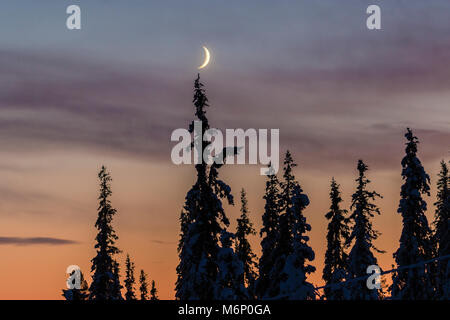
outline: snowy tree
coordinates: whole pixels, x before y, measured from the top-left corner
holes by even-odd
[[[450,255],[450,177],[447,164],[443,161],[441,161],[441,168],[437,185],[437,200],[435,204],[436,208],[434,226],[435,231],[434,236],[434,240],[437,247],[437,253],[438,257],[442,257]],[[450,260],[449,258],[438,261],[437,266],[437,284],[436,284],[438,297],[446,299],[450,299],[448,289],[450,282],[450,277],[447,271],[450,267]]]
[[[275,296],[276,293],[269,291],[271,289],[278,293],[279,287],[274,282],[271,276],[271,272],[274,267],[274,248],[277,247],[277,240],[279,237],[279,216],[280,212],[279,205],[280,192],[279,187],[279,182],[273,170],[272,170],[267,177],[265,193],[263,198],[265,201],[264,212],[262,216],[262,223],[263,225],[260,232],[260,236],[263,237],[261,243],[262,251],[259,263],[259,276],[256,282],[256,296],[259,298],[267,298]]]
[[[348,245],[353,244],[349,254],[348,271],[348,281],[350,281],[347,285],[348,293],[346,293],[346,299],[361,300],[375,300],[380,298],[380,291],[376,289],[369,289],[366,283],[367,279],[352,281],[352,279],[367,276],[367,267],[371,265],[377,265],[377,260],[372,251],[382,252],[375,247],[373,243],[379,236],[379,232],[373,229],[371,219],[376,214],[380,215],[380,210],[372,201],[381,196],[376,191],[367,191],[367,186],[371,181],[365,176],[368,167],[362,160],[358,160],[357,168],[359,175],[356,180],[357,184],[357,188],[355,192],[352,196],[351,208],[353,211],[349,218],[353,223],[353,229],[347,240]]]
[[[434,288],[433,279],[431,272],[432,265],[424,265],[414,268],[402,268],[411,265],[416,264],[432,258],[434,251],[432,236],[425,213],[427,208],[427,204],[421,195],[430,195],[429,177],[426,173],[420,161],[417,157],[417,145],[419,141],[412,131],[408,128],[405,136],[407,140],[406,147],[406,154],[402,160],[402,176],[404,183],[401,188],[401,198],[397,212],[402,215],[403,227],[398,250],[393,254],[397,265],[401,269],[394,273],[393,277],[392,292],[393,299],[413,300],[420,299],[431,299],[434,295]]]
[[[265,298],[290,299],[314,299],[314,289],[312,285],[306,281],[306,276],[316,269],[312,266],[306,263],[314,259],[314,253],[308,244],[309,237],[304,234],[311,229],[302,213],[304,209],[309,203],[308,197],[303,192],[293,173],[293,169],[296,165],[289,151],[287,151],[284,162],[283,175],[284,181],[280,184],[281,190],[278,205],[280,211],[276,244],[273,250],[272,256],[273,260],[273,267],[269,274],[271,281],[271,285],[267,290]]]
[[[156,289],[156,285],[154,280],[152,280],[150,294],[150,300],[159,300],[158,295],[158,290]]]
[[[80,288],[78,289],[75,288],[71,289],[64,289],[62,290],[63,292],[62,296],[67,300],[74,301],[87,300],[89,295],[88,290],[88,286],[87,282],[84,278],[83,274],[80,270]],[[74,269],[70,275],[72,276],[76,271]]]
[[[127,254],[126,263],[126,277],[124,282],[126,291],[125,295],[125,299],[128,300],[136,300],[135,292],[134,287],[135,281],[135,277],[134,273],[135,267],[134,262],[131,261],[129,254]]]
[[[235,235],[227,231],[223,230],[220,237],[221,245],[217,257],[217,262],[219,267],[219,271],[215,288],[215,300],[237,300],[248,299],[247,291],[242,280],[244,272],[243,264],[239,259],[232,247],[233,241]]]
[[[139,282],[140,284],[139,288],[140,292],[140,299],[143,300],[149,300],[148,285],[147,280],[147,276],[143,269],[140,272]]]
[[[314,250],[308,245],[309,237],[305,235],[311,228],[303,214],[303,210],[309,205],[309,200],[306,194],[304,194],[300,186],[296,182],[292,194],[292,205],[289,210],[292,218],[292,225],[291,229],[293,235],[292,240],[291,251],[285,260],[284,268],[281,273],[282,277],[280,284],[280,293],[278,297],[282,299],[299,300],[311,300],[315,299],[315,289],[313,285],[306,280],[307,275],[315,271],[315,267],[308,264],[308,261],[313,261],[315,257]]]
[[[324,289],[324,295],[327,300],[342,300],[345,298],[342,286],[336,285],[346,280],[347,264],[348,257],[344,249],[350,232],[346,219],[347,210],[341,209],[340,204],[343,201],[339,189],[339,185],[334,178],[332,178],[330,196],[331,202],[330,211],[326,213],[325,217],[329,220],[327,238],[327,249],[325,255],[323,274],[322,278],[324,279],[326,285],[332,285]]]
[[[110,197],[112,193],[110,184],[112,179],[105,166],[102,167],[98,175],[100,182],[100,189],[98,213],[98,217],[95,225],[98,230],[95,247],[97,254],[92,260],[91,272],[93,272],[93,280],[90,287],[90,294],[89,299],[94,300],[104,300],[121,299],[120,288],[121,288],[118,276],[119,270],[119,266],[113,257],[121,251],[114,245],[118,238],[111,224],[113,216],[116,214],[116,210],[111,206]]]
[[[249,298],[255,298],[254,289],[255,281],[257,276],[256,271],[257,266],[256,257],[251,248],[251,246],[247,238],[250,235],[255,235],[256,233],[252,223],[250,221],[248,215],[248,208],[246,194],[244,188],[241,191],[241,216],[237,219],[236,244],[236,254],[238,258],[242,263],[244,269],[242,282],[247,289]]]
[[[178,250],[180,261],[177,267],[176,298],[181,300],[196,299],[206,300],[214,298],[218,271],[217,258],[219,247],[218,238],[223,229],[230,224],[222,205],[222,199],[226,199],[230,205],[234,203],[230,187],[218,178],[218,169],[223,165],[219,163],[207,164],[204,160],[200,164],[196,164],[197,181],[187,193],[182,213],[180,217],[181,227],[181,232]],[[199,75],[194,84],[194,97],[195,115],[202,124],[201,136],[194,137],[193,150],[202,155],[212,142],[204,140],[200,147],[199,140],[203,137],[206,130],[210,128],[205,109],[209,106]],[[194,133],[194,121],[189,128],[190,133]]]

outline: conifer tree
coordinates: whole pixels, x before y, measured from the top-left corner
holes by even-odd
[[[270,272],[271,282],[271,287],[268,288],[265,298],[290,299],[314,299],[314,289],[312,285],[306,281],[306,276],[316,269],[312,266],[306,263],[314,259],[314,253],[308,244],[309,238],[304,234],[311,229],[302,213],[304,209],[309,203],[309,199],[303,192],[293,173],[293,169],[296,165],[289,151],[287,151],[284,161],[283,174],[284,181],[280,184],[281,190],[278,205],[280,212],[276,244],[273,250],[273,267]]]
[[[311,231],[311,226],[307,223],[302,211],[309,205],[309,200],[307,196],[303,191],[298,183],[295,183],[291,198],[292,206],[289,208],[292,221],[291,229],[293,234],[291,248],[291,252],[286,256],[284,268],[281,273],[280,291],[279,298],[283,299],[298,300],[311,300],[315,299],[315,289],[313,285],[306,280],[307,275],[315,271],[315,267],[308,264],[308,261],[313,261],[315,257],[314,252],[308,243],[309,237],[305,233]]]
[[[147,276],[143,269],[140,272],[139,282],[140,284],[139,288],[140,292],[140,299],[143,300],[149,300],[148,285],[147,280]]]
[[[135,267],[134,262],[131,261],[129,254],[127,254],[126,263],[126,277],[124,282],[126,291],[125,295],[125,299],[128,300],[136,300],[135,292],[134,287],[135,281],[135,277],[134,273]]]
[[[335,284],[338,284],[345,280],[347,276],[347,261],[348,257],[344,249],[346,241],[349,237],[349,229],[346,216],[348,210],[341,209],[340,204],[342,201],[339,185],[334,178],[332,178],[330,196],[331,202],[330,211],[326,213],[325,217],[329,220],[327,238],[327,250],[325,254],[324,268],[322,277],[325,281],[325,284],[330,286],[324,288],[324,295],[327,300],[342,300],[345,298],[342,286]]]
[[[371,181],[365,176],[368,167],[362,160],[358,160],[357,168],[359,175],[356,180],[357,184],[357,189],[352,196],[351,208],[353,211],[349,218],[353,223],[353,229],[347,241],[347,245],[354,244],[349,253],[348,276],[349,284],[347,285],[348,293],[345,299],[362,300],[376,300],[380,298],[380,291],[376,289],[369,289],[366,284],[367,279],[356,281],[351,281],[352,279],[367,276],[367,267],[371,265],[377,265],[377,260],[372,251],[382,252],[375,247],[373,243],[379,236],[379,232],[373,229],[371,219],[376,214],[381,214],[379,209],[372,201],[382,196],[376,192],[367,190],[367,186]]]
[[[402,215],[403,227],[398,250],[393,254],[399,270],[393,274],[392,295],[394,299],[410,300],[423,299],[432,299],[434,295],[434,280],[431,274],[432,264],[411,268],[402,268],[407,266],[419,263],[432,258],[434,251],[432,236],[425,213],[427,204],[421,195],[430,195],[429,178],[417,156],[417,145],[419,141],[412,131],[408,128],[405,136],[407,140],[406,147],[406,154],[402,160],[402,176],[404,183],[401,188],[401,198],[397,212]]]
[[[84,278],[84,274],[80,271],[80,288],[78,289],[75,288],[71,289],[64,289],[62,290],[63,292],[62,296],[67,300],[74,301],[78,301],[87,300],[89,295],[88,290],[88,286],[87,282]],[[70,274],[73,275],[74,271]]]
[[[434,227],[435,231],[434,236],[434,240],[437,247],[437,257],[444,257],[450,255],[450,179],[449,170],[447,164],[442,160],[440,164],[441,168],[437,185],[437,200],[435,204],[436,208],[435,214]],[[443,299],[447,300],[450,298],[448,290],[448,286],[450,285],[450,278],[448,272],[450,265],[450,259],[446,258],[438,261],[437,266],[437,281],[436,285],[437,293],[437,297]]]
[[[247,291],[242,280],[244,272],[243,264],[239,259],[232,247],[235,235],[229,232],[223,230],[220,237],[221,245],[217,256],[217,260],[219,271],[215,288],[215,300],[239,300],[248,299]]]
[[[152,282],[150,294],[150,300],[159,300],[158,295],[158,290],[156,289],[156,285],[154,280],[152,280]]]
[[[111,206],[110,197],[112,193],[110,184],[112,180],[110,175],[105,166],[102,167],[98,175],[100,182],[100,189],[98,213],[98,217],[95,225],[98,230],[95,247],[97,254],[92,260],[91,272],[93,272],[93,280],[90,287],[90,294],[89,299],[94,300],[106,300],[121,299],[120,289],[119,272],[119,266],[113,257],[121,251],[114,245],[118,238],[111,224],[113,217],[116,213],[116,209]]]
[[[217,259],[219,248],[218,238],[222,230],[230,224],[222,205],[222,199],[226,199],[230,205],[234,203],[230,187],[218,178],[218,170],[223,164],[215,163],[210,165],[203,161],[194,166],[197,172],[197,181],[187,193],[182,213],[180,217],[181,227],[181,234],[178,249],[180,261],[177,267],[176,298],[183,300],[196,299],[209,300],[214,298],[218,270]],[[202,124],[201,136],[194,138],[192,149],[201,156],[212,142],[206,141],[200,142],[206,130],[210,128],[206,113],[206,109],[209,105],[199,74],[194,84],[194,97],[195,115]],[[195,125],[193,121],[189,127],[190,133],[194,132]]]
[[[262,223],[263,225],[260,232],[260,236],[263,237],[261,243],[262,251],[259,263],[259,275],[256,284],[256,296],[260,299],[267,298],[275,296],[276,293],[270,291],[271,287],[276,292],[279,290],[277,285],[274,282],[271,276],[271,272],[274,267],[274,250],[277,246],[277,241],[279,237],[279,213],[280,215],[279,201],[280,197],[279,182],[275,174],[273,168],[267,177],[265,193],[263,198],[265,201],[264,212],[262,216]]]
[[[256,233],[252,223],[250,221],[248,215],[248,210],[246,194],[244,188],[241,191],[241,216],[237,220],[236,243],[236,255],[243,265],[243,277],[242,282],[247,289],[248,293],[248,298],[255,298],[254,289],[255,281],[257,276],[256,271],[257,266],[256,257],[251,248],[251,246],[247,238],[250,235],[255,235]]]

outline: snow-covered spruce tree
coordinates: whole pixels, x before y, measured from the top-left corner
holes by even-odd
[[[326,285],[333,285],[324,289],[324,295],[327,300],[343,300],[344,296],[343,287],[336,285],[346,280],[347,266],[347,259],[348,257],[344,249],[350,232],[346,216],[348,210],[341,209],[340,204],[342,201],[339,185],[334,178],[332,178],[331,185],[330,196],[331,202],[330,211],[326,213],[325,217],[329,220],[327,238],[327,249],[325,255],[324,267],[322,277]]]
[[[241,189],[241,216],[237,220],[237,227],[235,243],[235,247],[236,255],[243,265],[243,277],[242,282],[247,289],[247,296],[250,300],[255,298],[254,289],[255,281],[257,276],[256,269],[257,267],[256,256],[253,252],[250,244],[247,238],[250,235],[255,235],[256,233],[252,223],[250,221],[248,215],[248,205],[245,190]]]
[[[280,284],[280,293],[278,297],[282,299],[299,300],[311,300],[315,299],[315,290],[313,285],[306,280],[307,275],[315,271],[315,267],[308,264],[308,261],[313,261],[315,257],[314,251],[308,244],[309,238],[305,233],[311,230],[311,226],[307,224],[306,219],[303,215],[303,211],[309,204],[309,199],[297,183],[294,187],[291,198],[292,205],[290,209],[292,220],[292,224],[291,228],[293,236],[291,246],[292,250],[286,258],[284,267]]]
[[[279,207],[280,213],[276,244],[273,250],[273,267],[269,274],[271,278],[271,286],[269,287],[265,298],[288,299],[314,299],[314,290],[311,284],[306,281],[306,275],[316,269],[305,263],[314,259],[314,253],[307,243],[309,239],[305,234],[310,228],[302,214],[303,209],[309,204],[309,200],[300,187],[293,174],[293,168],[296,166],[289,151],[287,151],[284,162],[283,174],[284,180],[281,184]]]
[[[406,154],[402,161],[402,176],[404,183],[401,188],[401,199],[399,205],[398,211],[402,216],[403,227],[398,250],[393,254],[398,267],[400,268],[419,263],[423,261],[431,259],[435,251],[433,246],[432,235],[425,213],[428,205],[421,196],[424,194],[429,196],[430,192],[429,181],[430,180],[417,156],[417,149],[418,139],[414,136],[412,131],[408,128],[405,136],[407,140],[406,147]],[[433,265],[429,264],[411,268],[407,268],[401,269],[393,274],[392,293],[393,299],[411,300],[422,299],[431,299],[435,296],[434,289],[434,280],[431,271]]]
[[[437,185],[437,200],[434,205],[436,206],[435,219],[433,224],[435,229],[434,240],[437,247],[437,256],[441,257],[450,255],[450,179],[449,170],[447,164],[442,160],[440,164],[441,168]],[[437,289],[437,297],[441,299],[449,299],[450,296],[444,297],[445,286],[450,284],[450,278],[447,272],[448,267],[450,264],[450,259],[444,259],[437,262],[437,281],[436,285]]]
[[[280,212],[279,205],[280,193],[279,186],[279,182],[273,170],[273,169],[266,182],[265,194],[263,198],[265,202],[264,212],[262,216],[262,227],[260,232],[260,236],[263,237],[261,242],[262,252],[259,261],[259,275],[256,284],[256,294],[257,298],[261,299],[273,297],[277,293],[271,293],[269,289],[272,288],[275,292],[279,292],[279,286],[276,285],[271,277],[271,272],[274,267],[274,258],[273,251],[277,246],[279,227],[279,216]]]
[[[96,256],[92,260],[91,272],[93,272],[93,280],[89,289],[90,292],[89,299],[94,300],[105,300],[122,299],[120,292],[121,287],[118,276],[119,270],[118,264],[113,257],[121,251],[114,245],[118,238],[111,224],[113,216],[116,214],[116,210],[111,206],[110,197],[112,193],[110,184],[112,180],[105,166],[102,167],[98,175],[100,182],[100,193],[99,198],[98,217],[95,225],[99,232],[96,237],[96,241],[95,248],[97,252]]]
[[[147,280],[147,276],[143,269],[140,272],[139,282],[140,284],[139,288],[140,292],[140,299],[143,300],[149,300],[148,285]]]
[[[347,281],[351,281],[346,285],[346,289],[345,299],[362,300],[376,300],[380,298],[380,290],[374,289],[367,288],[367,279],[356,281],[352,281],[353,278],[367,276],[367,267],[371,265],[377,265],[377,260],[372,251],[382,252],[375,247],[373,243],[379,236],[379,232],[373,229],[371,219],[376,214],[380,214],[380,210],[372,201],[381,196],[376,191],[367,191],[367,186],[371,181],[365,176],[368,167],[362,160],[358,160],[357,168],[359,175],[356,180],[357,184],[357,188],[355,192],[352,196],[351,208],[352,212],[349,218],[353,223],[353,229],[347,240],[347,245],[353,244],[348,257],[348,277]]]
[[[176,298],[182,300],[194,299],[207,300],[214,299],[216,281],[218,272],[217,255],[219,248],[218,238],[223,228],[229,225],[222,203],[222,199],[226,199],[230,205],[234,203],[230,187],[218,178],[218,170],[223,164],[216,163],[209,165],[203,161],[195,166],[197,173],[197,181],[187,193],[183,210],[180,217],[181,227],[181,232],[178,249],[180,261],[177,267]],[[194,137],[194,142],[192,146],[194,153],[206,130],[210,128],[206,113],[206,109],[209,105],[199,74],[194,84],[194,97],[195,115],[202,124],[202,133],[200,137]],[[198,153],[202,155],[211,142],[204,140]],[[189,126],[190,133],[194,132],[194,121]]]
[[[153,280],[152,279],[150,294],[150,300],[159,300],[158,295],[158,291],[156,287],[155,281]]]
[[[128,300],[136,300],[135,290],[134,287],[135,281],[135,277],[134,273],[135,267],[134,262],[131,261],[129,254],[127,254],[126,263],[126,277],[124,282],[126,291],[125,295],[125,299]]]
[[[247,291],[242,280],[244,272],[243,264],[239,259],[232,247],[235,235],[227,231],[223,230],[220,237],[221,247],[217,255],[217,260],[219,271],[216,282],[215,291],[215,296],[217,300],[237,300],[248,299]]]
[[[63,293],[62,295],[66,300],[75,301],[87,300],[89,295],[88,290],[88,286],[87,282],[84,278],[84,274],[80,271],[80,287],[79,289],[73,288],[75,289],[62,289]],[[75,272],[74,270],[71,275]]]

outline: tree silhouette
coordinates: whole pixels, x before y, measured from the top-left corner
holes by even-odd
[[[126,290],[125,297],[126,300],[136,300],[136,298],[134,288],[135,280],[134,271],[135,269],[134,262],[131,261],[129,254],[127,254],[126,263],[126,275],[125,282],[124,280]]]
[[[374,204],[370,202],[382,196],[374,191],[367,191],[367,185],[371,182],[366,176],[368,167],[362,160],[358,160],[357,168],[359,175],[356,180],[357,184],[357,189],[352,196],[351,208],[353,211],[349,218],[354,223],[352,232],[347,240],[348,245],[354,242],[349,254],[348,274],[348,280],[365,276],[367,276],[367,267],[371,265],[377,265],[377,260],[372,251],[382,252],[375,247],[373,243],[378,237],[380,233],[373,229],[371,219],[376,214],[380,214],[379,208]],[[376,289],[369,289],[366,284],[366,279],[351,282],[347,285],[348,293],[347,299],[360,300],[375,300],[380,298],[380,292]]]
[[[120,292],[119,271],[119,266],[113,257],[121,251],[114,245],[118,238],[111,224],[113,216],[116,214],[116,210],[111,206],[110,197],[112,193],[110,184],[112,180],[105,166],[102,167],[98,175],[100,182],[100,189],[98,213],[98,217],[95,226],[98,230],[95,247],[97,254],[92,260],[91,272],[93,272],[93,280],[90,287],[90,294],[89,299],[94,300],[111,300],[122,299]]]
[[[404,183],[401,188],[401,199],[399,205],[398,211],[402,216],[403,227],[400,242],[400,246],[394,254],[395,260],[399,268],[406,266],[415,264],[432,258],[434,250],[432,239],[432,234],[425,213],[428,204],[423,200],[422,195],[430,195],[429,178],[416,154],[417,154],[418,137],[414,136],[412,131],[408,128],[405,136],[407,140],[406,147],[406,154],[402,160],[402,176]],[[432,265],[423,265],[418,267],[401,269],[394,273],[393,277],[392,292],[393,299],[405,299],[409,300],[422,299],[432,299],[434,295],[433,281],[431,273]]]
[[[325,254],[324,266],[322,278],[325,279],[325,285],[338,284],[346,279],[347,275],[347,261],[348,257],[344,249],[350,233],[346,216],[348,210],[341,209],[340,204],[343,201],[339,189],[339,185],[334,178],[332,178],[331,185],[330,196],[331,202],[330,211],[326,213],[325,217],[329,220],[327,238],[327,250]],[[342,286],[335,285],[324,288],[324,294],[327,300],[342,300],[345,298]]]
[[[177,267],[176,298],[184,300],[193,299],[209,300],[214,298],[216,281],[218,272],[217,255],[219,248],[218,238],[223,229],[230,224],[222,205],[222,199],[226,199],[228,203],[233,204],[233,200],[230,187],[218,178],[218,169],[223,165],[216,163],[210,165],[202,161],[195,165],[197,176],[197,181],[187,193],[183,210],[180,217],[181,227],[181,234],[178,249],[180,261]],[[206,113],[206,109],[209,105],[199,74],[194,83],[194,97],[195,115],[202,124],[201,136],[194,137],[194,142],[191,146],[193,150],[201,155],[212,142],[206,141],[200,142],[206,130],[210,128]],[[189,132],[194,133],[194,120],[189,127]]]
[[[139,287],[140,293],[140,299],[143,300],[148,300],[149,298],[148,288],[147,277],[146,272],[145,274],[144,270],[141,270],[140,273],[139,281],[140,285]]]
[[[236,244],[236,255],[243,265],[243,277],[242,282],[246,286],[248,294],[247,295],[248,298],[255,298],[254,289],[255,282],[257,275],[255,271],[257,267],[256,256],[253,252],[250,244],[247,238],[250,235],[255,235],[256,233],[252,223],[250,221],[248,215],[248,210],[246,194],[244,189],[241,190],[241,216],[237,219]]]

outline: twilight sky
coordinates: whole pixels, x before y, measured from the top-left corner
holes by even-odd
[[[400,161],[403,154],[405,129],[409,125],[420,138],[419,155],[432,179],[433,193],[429,200],[429,218],[433,216],[436,176],[440,159],[449,159],[450,141],[450,4],[447,0],[421,1],[404,0],[392,1],[277,1],[143,1],[48,1],[9,1],[0,4],[0,255],[0,299],[59,299],[67,265],[78,264],[88,274],[94,245],[97,199],[97,172],[102,164],[108,165],[113,177],[113,205],[119,210],[114,222],[123,254],[118,259],[123,263],[126,253],[157,282],[161,298],[172,298],[177,260],[178,218],[185,194],[194,181],[193,167],[172,165],[170,158],[170,133],[177,128],[187,127],[193,116],[192,85],[202,58],[202,45],[208,46],[212,55],[211,64],[200,73],[212,106],[208,112],[211,125],[218,128],[279,128],[282,152],[289,148],[299,165],[295,174],[312,201],[305,214],[312,227],[311,244],[316,253],[314,264],[319,270],[310,278],[319,286],[324,254],[329,181],[334,175],[341,184],[346,207],[353,191],[357,160],[362,157],[369,166],[372,186],[385,197],[377,202],[383,213],[374,219],[376,228],[383,233],[376,244],[387,253],[378,255],[381,268],[390,269],[400,234],[401,220],[396,212],[400,187]],[[237,199],[240,188],[247,188],[252,221],[260,228],[265,178],[259,175],[259,166],[231,166],[221,170],[222,178],[229,183]],[[382,7],[382,31],[368,31],[365,25],[366,7],[374,2]],[[80,4],[82,12],[82,31],[70,31],[65,28],[66,6]],[[227,214],[233,220],[239,216],[238,207],[227,207]],[[255,251],[259,252],[259,237],[252,239]]]

